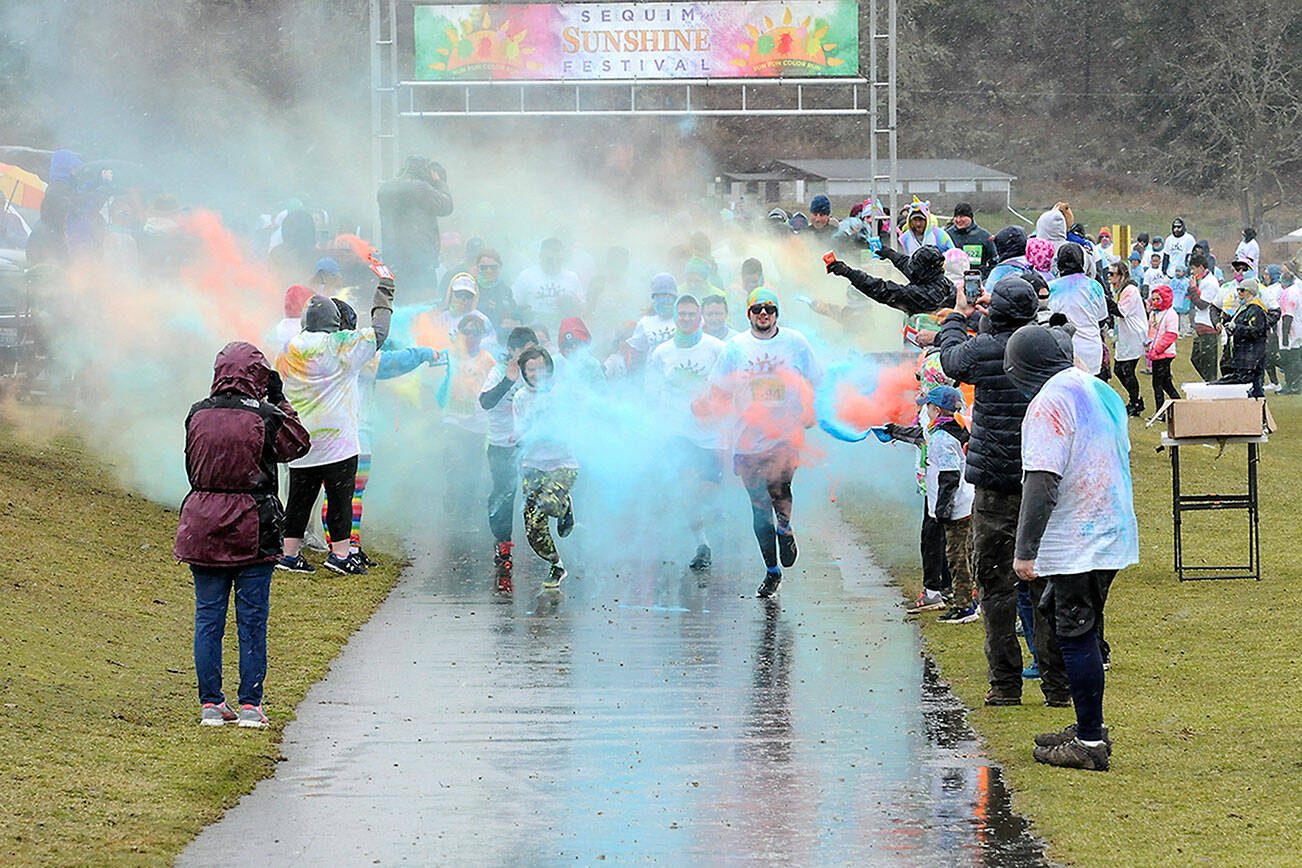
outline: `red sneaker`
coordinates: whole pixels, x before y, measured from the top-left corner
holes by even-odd
[[[509,593],[513,592],[512,569],[512,558],[511,551],[514,543],[508,542],[496,543],[496,549],[494,560],[497,571],[497,591],[503,593]]]

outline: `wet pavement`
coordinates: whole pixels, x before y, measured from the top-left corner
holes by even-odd
[[[716,554],[716,567],[704,581],[679,565],[631,558],[606,563],[595,549],[572,560],[585,568],[558,593],[536,593],[543,572],[527,551],[518,551],[517,593],[506,600],[492,593],[491,566],[482,555],[421,556],[374,618],[352,638],[326,678],[311,690],[285,735],[279,770],[186,849],[179,865],[216,865],[244,852],[267,864],[585,865],[603,861],[684,865],[1043,865],[1043,852],[1010,809],[1000,775],[979,752],[958,705],[920,656],[917,629],[903,621],[898,595],[831,513],[802,538],[801,559],[774,602],[754,599],[757,558],[748,534],[734,533],[735,548]],[[841,540],[833,552],[816,540]]]

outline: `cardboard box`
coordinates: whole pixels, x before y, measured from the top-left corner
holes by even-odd
[[[1275,431],[1275,422],[1264,400],[1257,398],[1222,398],[1218,399],[1190,399],[1169,401],[1167,405],[1168,437],[1175,438],[1254,437]]]

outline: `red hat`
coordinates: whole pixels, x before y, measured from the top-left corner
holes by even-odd
[[[286,318],[298,318],[302,316],[305,306],[314,293],[309,287],[300,284],[290,285],[286,291],[284,302],[284,311]]]
[[[577,317],[567,317],[561,322],[558,334],[558,342],[562,344],[574,341],[591,342],[591,335],[583,320]]]

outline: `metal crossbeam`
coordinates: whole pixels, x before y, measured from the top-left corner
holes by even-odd
[[[492,117],[542,116],[547,117],[648,116],[674,117],[691,116],[717,117],[732,116],[814,116],[861,115],[866,113],[859,99],[859,87],[869,84],[865,78],[848,78],[831,80],[769,78],[761,79],[677,79],[655,80],[627,79],[593,80],[524,81],[493,80],[454,82],[430,81],[402,81],[399,86],[406,94],[407,107],[398,113],[401,118]],[[755,107],[753,97],[766,91],[789,94],[794,87],[795,105]],[[805,88],[815,88],[824,93],[838,89],[845,93],[839,105],[809,105],[805,98]],[[471,95],[502,93],[517,90],[519,99],[509,108],[500,101],[476,101]],[[740,100],[732,105],[719,105],[694,94],[694,90],[708,92],[719,98],[730,89],[736,90]],[[530,102],[529,94],[545,90],[555,91],[554,99]],[[594,100],[583,101],[585,96],[606,97],[605,105],[594,105]],[[639,103],[639,97],[658,96],[659,104]],[[615,91],[627,88],[626,99],[614,102]],[[438,96],[437,105],[423,104],[425,97]],[[679,99],[678,105],[666,105],[666,97]],[[564,93],[572,89],[572,100]]]

